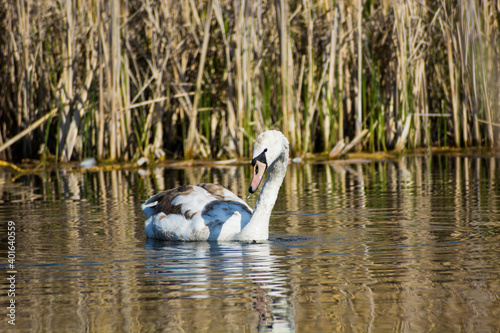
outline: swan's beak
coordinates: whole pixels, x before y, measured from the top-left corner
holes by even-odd
[[[256,161],[254,166],[253,175],[249,188],[249,193],[254,193],[257,189],[259,186],[261,182],[267,167],[268,166],[264,163],[259,161]]]

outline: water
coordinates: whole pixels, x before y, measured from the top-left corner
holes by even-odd
[[[271,220],[270,241],[264,244],[216,243],[170,243],[145,240],[140,204],[155,192],[183,184],[214,182],[225,186],[244,198],[250,176],[248,167],[228,166],[217,168],[149,169],[146,174],[137,170],[121,170],[92,172],[54,171],[32,175],[16,175],[5,169],[0,171],[1,304],[0,331],[97,332],[251,332],[264,331],[287,332],[366,332],[435,332],[456,331],[497,332],[500,324],[500,188],[499,158],[486,156],[414,156],[395,161],[357,161],[290,166]],[[7,235],[9,219],[15,222],[15,297],[9,297]],[[7,306],[15,299],[15,327],[8,323]],[[253,206],[257,198],[255,194],[247,200]]]

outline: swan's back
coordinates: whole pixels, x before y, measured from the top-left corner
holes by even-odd
[[[147,218],[145,225],[146,234],[148,237],[167,240],[229,240],[236,234],[241,231],[251,218],[253,211],[243,200],[230,191],[219,185],[211,184],[200,184],[198,185],[185,185],[166,191],[161,192],[153,196],[142,205],[142,209]]]

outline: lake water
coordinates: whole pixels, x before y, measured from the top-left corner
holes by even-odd
[[[151,194],[180,185],[212,182],[221,184],[245,198],[251,171],[245,166],[166,168],[88,172],[61,170],[31,175],[19,175],[0,169],[0,247],[1,291],[0,331],[31,332],[387,332],[498,332],[500,323],[500,158],[488,156],[456,156],[426,155],[379,161],[345,161],[317,164],[291,164],[271,219],[270,242],[262,244],[218,243],[172,243],[149,241],[144,236],[144,218],[140,206]],[[8,247],[8,220],[15,222],[15,296],[8,296],[11,287]],[[10,325],[7,306],[15,299],[15,326]],[[253,206],[258,193],[246,200]]]

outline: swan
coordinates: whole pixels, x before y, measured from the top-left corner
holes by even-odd
[[[254,209],[250,208],[247,203],[232,192],[219,185],[211,184],[185,185],[166,191],[161,192],[151,197],[142,205],[142,209],[147,219],[145,223],[145,232],[147,237],[162,240],[189,241],[264,241],[268,239],[270,214],[278,197],[278,193],[285,176],[289,157],[289,142],[281,132],[274,130],[270,130],[260,134],[254,143],[252,163],[253,169],[253,176],[248,189],[250,193],[254,193],[259,186],[268,168],[268,174]]]

